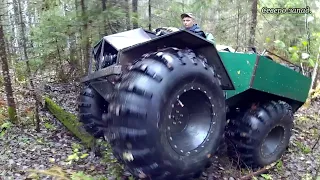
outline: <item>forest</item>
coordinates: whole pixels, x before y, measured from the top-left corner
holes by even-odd
[[[120,179],[136,179],[113,154],[110,145],[102,138],[97,139],[91,136],[77,124],[79,116],[78,100],[82,85],[79,80],[88,74],[92,48],[105,36],[138,28],[154,31],[158,27],[182,27],[181,14],[187,12],[194,13],[197,23],[204,32],[209,32],[214,36],[215,44],[229,46],[245,53],[247,47],[255,47],[260,54],[266,49],[279,56],[270,55],[278,61],[284,59],[300,68],[303,75],[312,78],[307,100],[294,115],[294,126],[289,146],[282,158],[270,165],[259,169],[240,167],[231,163],[226,152],[222,150],[212,157],[210,166],[197,179],[215,180],[256,179],[287,179],[320,180],[320,72],[319,68],[320,52],[320,1],[314,0],[166,0],[159,1],[151,0],[3,0],[0,3],[0,170],[0,179],[63,179],[67,180]],[[307,11],[294,14],[293,9],[300,10],[304,7]],[[283,8],[271,13],[271,8]],[[292,12],[285,12],[282,10],[290,8]],[[289,77],[288,81],[296,81]]]

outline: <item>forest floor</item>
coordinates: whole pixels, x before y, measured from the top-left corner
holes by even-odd
[[[41,174],[40,179],[52,179],[53,176],[58,177],[70,177],[68,179],[77,179],[76,176],[83,177],[89,175],[95,179],[115,179],[111,176],[117,172],[111,172],[120,169],[114,163],[110,155],[106,158],[105,156],[98,156],[88,150],[82,146],[80,141],[75,137],[45,109],[40,110],[41,124],[41,132],[35,132],[34,119],[33,114],[30,107],[33,103],[30,95],[26,89],[15,87],[15,93],[22,127],[8,126],[5,131],[0,129],[0,180],[12,179],[16,180],[21,179],[37,179],[37,173],[46,173],[46,175]],[[295,126],[289,149],[273,169],[257,177],[259,179],[286,179],[290,180],[301,179],[311,179],[320,163],[320,145],[318,145],[312,150],[314,144],[320,131],[320,125],[319,112],[320,102],[316,102],[307,108],[301,108],[295,115]],[[230,180],[240,178],[251,173],[249,169],[239,169],[231,163],[224,152],[220,152],[219,157],[213,157],[213,164],[203,174],[201,179],[208,180]],[[53,100],[67,111],[76,114],[77,110],[77,106],[78,86],[70,84],[50,84],[41,87],[41,92],[50,94]],[[3,106],[1,112],[1,102],[0,104],[0,126],[5,115]],[[0,100],[4,98],[4,90],[0,88]]]

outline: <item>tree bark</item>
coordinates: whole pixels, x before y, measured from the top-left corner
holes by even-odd
[[[241,45],[238,43],[240,42],[239,39],[240,23],[240,19],[241,7],[240,0],[237,0],[237,31],[236,36],[237,46]]]
[[[106,17],[105,15],[103,18],[103,23],[104,31],[103,35],[106,35],[108,30],[107,22]],[[107,8],[107,3],[106,5],[107,1],[108,0],[101,0],[102,6],[102,11],[105,12]]]
[[[133,19],[133,27],[134,29],[139,27],[138,22],[138,0],[132,0],[132,5]]]
[[[86,75],[88,72],[88,71],[90,60],[90,56],[89,52],[90,46],[89,36],[88,27],[88,21],[86,12],[86,8],[84,0],[81,0],[80,3],[81,8],[82,12],[83,26],[83,32],[82,36],[85,40],[85,46],[83,51],[84,55],[85,73]]]
[[[78,27],[78,32],[75,37],[76,37],[75,40],[76,40],[75,45],[76,43],[76,48],[75,48],[77,52],[76,53],[78,64],[78,68],[79,70],[78,75],[82,75],[83,73],[83,66],[84,62],[82,61],[83,57],[82,48],[80,47],[79,49],[77,45],[82,44],[80,43],[81,39],[82,29],[81,27]],[[78,9],[79,11],[79,4],[78,0],[74,0],[76,12],[76,16],[78,20],[79,18],[79,14]]]
[[[26,62],[27,69],[27,73],[29,78],[30,88],[31,86],[31,91],[33,98],[35,101],[35,112],[36,126],[36,131],[39,132],[40,132],[40,124],[39,109],[40,103],[37,97],[35,90],[34,82],[33,79],[29,62],[29,58],[28,56],[26,44],[27,40],[25,33],[25,24],[23,20],[21,4],[20,0],[18,0],[18,5],[20,13],[19,13],[21,29],[21,33],[23,50],[24,58]]]
[[[8,107],[8,114],[11,122],[16,124],[18,123],[18,119],[17,114],[15,101],[14,96],[14,94],[11,82],[11,77],[10,77],[8,61],[6,49],[5,38],[4,33],[4,29],[2,25],[2,18],[0,14],[0,59],[1,61],[4,80],[4,84],[6,92],[7,101]]]
[[[257,21],[257,0],[252,0],[251,15],[250,31],[249,46],[254,47],[255,41],[255,36]]]
[[[102,11],[105,11],[106,9],[106,4],[107,0],[101,0],[102,6]]]
[[[18,1],[16,0],[12,0],[13,6],[13,13],[14,11],[13,18],[13,22],[14,26],[13,24],[14,35],[13,37],[15,40],[17,47],[20,47],[15,52],[18,56],[20,53],[21,42],[19,35],[20,32],[18,31],[21,31],[19,27],[19,25],[21,22],[20,23],[19,18],[18,13],[19,15]]]
[[[151,25],[151,18],[152,20],[151,14],[152,16],[151,11],[151,0],[149,0],[148,3],[148,8],[149,18],[148,16],[149,20],[149,31],[153,30],[150,28],[152,28]]]
[[[129,0],[125,0],[125,4],[126,16],[126,27],[127,25],[126,29],[129,30],[131,29],[130,20],[130,10],[129,6],[130,8]]]
[[[312,80],[310,88],[310,92],[312,89],[315,89],[317,84],[316,81],[316,80],[318,69],[320,57],[320,52],[318,52],[318,53],[314,69],[313,70],[312,76]],[[320,46],[319,47],[320,49]]]

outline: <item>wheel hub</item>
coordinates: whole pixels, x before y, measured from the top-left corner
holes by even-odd
[[[173,111],[171,116],[172,122],[171,134],[172,133],[177,133],[181,132],[185,129],[188,124],[190,119],[188,115],[189,113],[188,109],[181,106],[179,102],[174,106]]]
[[[261,148],[261,152],[264,157],[269,156],[276,152],[276,151],[278,147],[282,143],[284,135],[284,128],[281,126],[276,126],[270,131],[265,139],[262,144]]]
[[[170,144],[174,150],[178,153],[182,155],[191,155],[200,152],[205,146],[205,144],[209,142],[210,138],[214,131],[213,128],[215,124],[215,118],[213,118],[214,114],[212,108],[214,106],[211,97],[207,94],[208,90],[206,91],[204,87],[194,86],[189,86],[182,90],[178,92],[177,99],[173,102],[171,106],[171,110],[167,122],[167,136]]]

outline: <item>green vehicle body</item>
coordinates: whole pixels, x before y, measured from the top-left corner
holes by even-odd
[[[225,90],[226,94],[226,99],[232,99],[238,96],[241,96],[248,92],[248,93],[252,94],[254,92],[266,93],[271,96],[277,97],[284,100],[289,101],[289,103],[295,106],[295,109],[299,107],[306,101],[311,83],[311,78],[304,75],[272,60],[265,56],[261,56],[256,54],[249,54],[226,52],[218,52],[230,77],[234,86],[235,90]],[[258,94],[258,95],[265,96],[262,94]]]
[[[287,98],[302,102],[306,100],[308,93],[311,81],[311,79],[293,70],[279,64],[271,60],[266,57],[253,54],[243,54],[235,53],[221,52],[219,53],[230,76],[236,89],[234,90],[227,91],[227,98],[230,98],[243,92],[252,89],[261,91]]]
[[[308,96],[309,90],[311,83],[311,78],[305,76],[300,73],[293,70],[274,61],[270,59],[265,56],[260,56],[256,54],[248,54],[229,52],[218,52],[230,77],[234,86],[235,90],[225,90],[226,94],[226,99],[230,99],[237,95],[240,95],[241,93],[248,92],[259,91],[274,95],[291,102],[291,105],[293,102],[300,105],[305,102]],[[212,33],[207,33],[207,40],[215,44]]]

